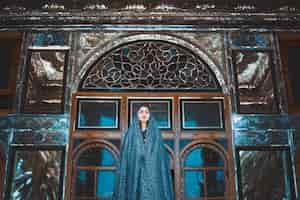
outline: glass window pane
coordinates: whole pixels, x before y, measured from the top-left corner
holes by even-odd
[[[207,196],[210,197],[224,197],[225,187],[225,183],[224,179],[225,179],[224,175],[224,171],[223,170],[213,171],[211,170],[206,172],[207,191]]]
[[[295,46],[293,47],[289,47],[288,50],[288,77],[289,77],[292,89],[292,97],[295,104],[299,104],[300,106],[300,86],[298,78],[299,73],[300,75],[299,58],[300,46]]]
[[[202,171],[185,171],[184,174],[184,192],[185,198],[194,199],[201,197],[204,197],[204,176]]]
[[[151,114],[153,114],[154,117],[158,123],[158,126],[163,129],[169,129],[172,127],[171,122],[172,124],[171,113],[171,100],[129,100],[130,118],[129,120],[131,121],[133,117],[137,112],[141,105],[145,105],[149,106]]]
[[[10,199],[60,199],[60,192],[62,187],[60,179],[61,179],[61,173],[62,151],[50,151],[46,150],[36,151],[16,150],[14,154],[14,162],[12,178],[12,185]]]
[[[239,174],[240,186],[240,192],[244,199],[270,199],[275,200],[290,199],[294,199],[293,182],[293,176],[291,172],[291,165],[289,157],[290,155],[288,151],[282,150],[271,150],[267,151],[263,150],[259,151],[247,150],[240,150],[239,153],[239,158],[240,162],[239,164],[240,170]]]
[[[17,45],[15,40],[11,40],[6,38],[4,39],[0,39],[0,57],[1,63],[0,68],[1,66],[0,81],[0,90],[3,89],[8,89],[11,76],[11,70],[13,66],[15,59],[17,59],[14,55],[16,52],[16,45]]]
[[[107,149],[103,148],[96,147],[94,148],[90,148],[81,153],[81,154],[77,162],[77,165],[80,166],[114,166],[116,163],[116,161],[112,153]]]
[[[182,100],[181,103],[182,114],[182,118],[181,125],[183,129],[222,129],[224,128],[223,117],[223,106],[222,101],[214,100],[210,101],[196,100]]]
[[[276,95],[274,91],[273,75],[271,63],[271,58],[269,53],[265,52],[240,51],[235,53],[235,66],[236,72],[237,86],[239,101],[239,113],[275,113],[278,111]]]
[[[95,172],[91,170],[81,170],[77,169],[76,178],[76,183],[75,188],[76,196],[81,197],[94,197],[95,177]]]
[[[33,38],[32,43],[33,46],[51,46],[49,45],[61,46],[68,45],[68,33],[66,32],[44,32],[40,33],[37,33],[33,34]]]
[[[203,147],[197,147],[190,151],[186,156],[184,160],[184,167],[209,167],[211,166],[216,167],[220,167],[224,166],[224,162],[221,156],[215,151],[211,149]]]
[[[107,128],[111,129],[120,127],[119,126],[119,100],[104,100],[80,99],[78,102],[79,106],[77,128],[98,128],[103,129]]]
[[[112,198],[113,193],[114,189],[115,181],[115,172],[113,171],[98,171],[97,174],[97,198],[102,199],[108,199]]]
[[[23,112],[28,113],[61,113],[63,110],[64,84],[64,71],[66,63],[66,51],[46,50],[41,51],[30,51],[28,60],[27,73],[25,95],[23,98]]]
[[[244,32],[235,32],[231,33],[231,42],[233,47],[236,48],[267,48],[271,46],[271,39],[270,34],[266,33],[262,33]]]
[[[13,106],[13,98],[14,100],[13,96],[1,96],[0,99],[0,109],[11,109]]]

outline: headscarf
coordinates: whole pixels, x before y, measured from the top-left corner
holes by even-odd
[[[120,155],[120,161],[119,159],[113,198],[113,200],[174,200],[173,184],[166,150],[164,147],[162,136],[156,121],[151,114],[148,123],[146,141],[144,144],[139,121],[136,114],[136,116],[134,116],[129,128],[122,136],[121,140]]]

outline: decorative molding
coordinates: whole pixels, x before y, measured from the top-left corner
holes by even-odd
[[[82,81],[81,88],[83,90],[114,89],[152,89],[159,90],[166,89],[211,90],[215,91],[220,89],[218,82],[208,65],[190,51],[178,45],[165,42],[166,41],[152,41],[138,41],[128,44],[123,45],[111,51],[98,60],[91,68]]]

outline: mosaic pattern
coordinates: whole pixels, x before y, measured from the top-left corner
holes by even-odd
[[[241,32],[233,32],[235,33],[231,33],[231,42],[234,48],[248,48],[246,47],[253,48],[266,48],[271,47],[271,41],[270,34],[262,33]]]
[[[276,113],[278,110],[277,100],[275,94],[273,79],[272,63],[270,54],[266,52],[239,51],[235,53],[235,66],[237,83],[237,89],[239,93],[239,113]]]
[[[276,146],[280,145],[285,146],[289,145],[289,138],[287,132],[288,131],[275,131],[277,130],[270,131],[262,130],[252,131],[246,130],[244,131],[235,131],[235,136],[234,134],[235,140],[235,145],[246,146]]]
[[[286,116],[280,115],[282,116],[276,115],[234,115],[233,119],[234,137],[235,145],[240,146],[285,146],[289,145],[289,136],[288,132],[289,126],[289,118]]]
[[[111,88],[134,89],[185,89],[208,90],[219,90],[219,86],[213,74],[204,62],[188,51],[176,45],[160,41],[139,41],[117,48],[106,55],[101,59],[92,67],[87,75],[83,80],[81,84],[81,89],[86,90],[90,90]]]
[[[174,34],[179,37],[183,37],[189,40],[190,40],[191,43],[195,44],[200,47],[202,51],[203,51],[216,63],[223,75],[224,77],[225,75],[226,69],[224,63],[224,38],[223,34],[219,33],[193,33],[187,32],[185,33],[179,32]]]
[[[240,198],[243,199],[255,200],[266,199],[278,200],[287,199],[295,199],[293,191],[293,186],[291,178],[292,177],[291,170],[291,164],[288,158],[289,156],[289,152],[284,150],[255,150],[253,151],[243,150],[238,152],[240,161],[240,166],[239,180],[241,185]]]
[[[44,116],[32,115],[13,115],[9,117],[0,117],[0,146],[2,142],[7,151],[10,143],[17,144],[31,144],[42,145],[48,144],[65,145],[67,142],[69,119],[66,115],[48,115]],[[10,141],[10,134],[14,134]]]
[[[264,2],[257,0],[246,1],[236,0],[228,0],[224,1],[216,0],[205,1],[187,0],[183,2],[178,0],[154,0],[150,1],[140,0],[128,0],[124,1],[114,0],[107,1],[101,0],[102,1],[92,0],[82,1],[72,0],[68,1],[64,0],[42,1],[25,0],[3,0],[0,4],[4,10],[18,9],[22,11],[25,10],[39,10],[60,11],[76,9],[85,10],[106,10],[110,9],[113,10],[117,9],[128,10],[145,10],[149,9],[154,10],[180,10],[185,9],[192,10],[196,9],[203,10],[214,10],[225,9],[229,11],[237,10],[238,11],[252,11],[261,10],[268,11],[272,10],[285,11],[296,11],[300,9],[300,4],[297,0],[283,1],[273,1],[268,0]]]
[[[123,35],[124,35],[124,32],[120,33],[114,32],[113,33],[107,32],[82,32],[75,36],[78,38],[76,42],[77,44],[77,48],[76,59],[78,63],[78,67],[79,66],[83,65],[86,60],[86,59],[96,46],[103,46],[107,43],[113,41]],[[75,75],[77,74],[80,69],[77,69],[75,65]]]
[[[58,113],[62,112],[63,108],[64,86],[64,71],[66,63],[66,51],[58,51],[45,50],[41,51],[32,51],[29,57],[26,90],[22,111],[28,113]]]
[[[56,200],[61,199],[61,180],[63,177],[61,176],[64,156],[62,151],[48,150],[27,150],[15,150],[14,155],[15,162],[13,167],[12,186],[11,192],[10,199],[49,199]]]
[[[33,34],[32,45],[33,46],[47,46],[54,45],[63,46],[68,44],[68,34],[65,32],[42,32],[44,33],[39,33]]]
[[[233,118],[233,123],[234,129],[239,130],[250,130],[254,131],[259,130],[266,130],[266,127],[268,130],[273,129],[288,129],[289,127],[289,123],[292,124],[292,123],[296,124],[297,120],[293,122],[292,117],[290,117],[283,115],[270,115],[266,114],[254,115],[239,115],[235,114]]]

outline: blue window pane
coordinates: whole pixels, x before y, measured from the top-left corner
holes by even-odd
[[[243,47],[253,47],[257,48],[257,47],[261,48],[265,48],[270,47],[271,41],[270,40],[269,34],[253,33],[249,33],[239,32],[237,33],[232,33],[232,42],[233,46],[240,48]]]
[[[166,145],[172,149],[174,149],[174,140],[172,139],[164,139],[163,141],[165,145]]]
[[[34,35],[34,38],[32,44],[34,46],[41,46],[56,45],[60,46],[67,45],[68,41],[67,43],[68,35],[64,32],[55,32],[49,33],[51,32],[46,32],[44,33],[39,33]]]
[[[78,170],[76,176],[76,183],[75,188],[76,194],[77,196],[92,197],[94,196],[94,179],[95,181],[94,175],[95,175],[94,171],[82,170]]]
[[[202,150],[201,148],[197,148],[195,149],[188,153],[188,154],[185,159],[184,166],[187,167],[199,167],[203,166]]]
[[[183,100],[181,105],[182,107],[182,124],[181,124],[183,129],[220,129],[224,128],[223,121],[223,114],[222,101],[191,101]]]
[[[90,100],[79,100],[79,118],[77,123],[77,127],[80,128],[118,128],[119,121],[118,116],[118,112],[119,101],[117,100],[112,101]]]
[[[181,139],[180,142],[180,150],[182,150],[185,146],[191,142],[191,140],[189,139]]]
[[[204,197],[204,179],[203,172],[199,171],[185,171],[184,174],[184,193],[186,198],[195,198]]]
[[[107,198],[111,198],[113,194],[115,182],[115,172],[113,171],[98,171],[97,174],[97,198],[105,199]]]
[[[151,113],[157,121],[159,128],[168,129],[170,129],[172,125],[171,124],[171,101],[167,100],[130,100],[130,105],[129,103],[130,111],[130,122],[132,119],[134,114],[136,114],[141,105],[147,105],[149,108]]]
[[[78,160],[78,166],[114,166],[116,163],[116,161],[112,153],[108,150],[104,148],[94,147],[96,148],[90,148],[84,151],[80,156]]]
[[[203,147],[197,147],[190,151],[186,156],[184,160],[184,167],[205,167],[210,166],[219,167],[224,166],[224,162],[222,158],[219,154],[219,153],[211,149]]]
[[[24,96],[22,105],[22,112],[27,113],[61,113],[62,111],[63,98],[64,94],[65,76],[64,77],[67,58],[67,51],[56,50],[52,50],[30,50],[28,53],[28,64],[27,68],[25,85],[24,90]]]
[[[224,171],[223,170],[219,170],[217,171],[209,171],[206,173],[207,187],[207,196],[210,197],[220,197],[224,196],[225,186],[225,184],[224,179],[225,179],[224,175]]]

